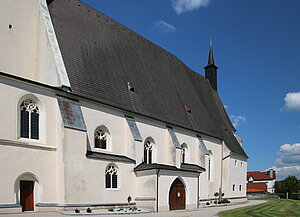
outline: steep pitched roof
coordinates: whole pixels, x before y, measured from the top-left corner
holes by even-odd
[[[243,156],[248,157],[230,131],[225,132],[222,126],[232,126],[230,122],[219,108],[220,101],[212,89],[208,80],[189,68],[173,55],[117,22],[79,1],[75,0],[54,0],[49,6],[50,13],[72,88],[72,93],[105,104],[131,112],[159,120],[172,125],[181,127],[218,138],[223,139],[232,151]],[[128,81],[134,88],[134,92],[128,89]],[[190,112],[185,111],[186,106],[190,108]]]
[[[250,171],[252,172],[247,172],[247,180],[252,176],[254,180],[255,181],[268,180],[272,180],[274,179],[269,176],[264,172],[254,171]]]

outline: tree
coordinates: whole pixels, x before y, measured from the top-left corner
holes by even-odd
[[[284,180],[280,182],[276,182],[275,185],[275,192],[278,193],[287,193],[285,192],[292,193],[300,193],[300,180],[299,180],[294,176],[288,176],[288,177],[284,179]]]

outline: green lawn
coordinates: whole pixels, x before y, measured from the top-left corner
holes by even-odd
[[[218,213],[220,217],[300,217],[300,200],[280,199],[271,199],[267,201],[269,202],[263,204],[245,207],[231,210],[222,212]]]

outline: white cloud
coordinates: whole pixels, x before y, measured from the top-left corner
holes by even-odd
[[[184,13],[182,12],[192,11],[198,9],[199,7],[203,7],[207,6],[210,2],[212,0],[171,0],[172,2],[172,6],[176,13],[179,14]]]
[[[227,105],[224,105],[225,110],[226,109],[227,109],[231,108]]]
[[[230,115],[230,118],[234,127],[236,127],[240,125],[241,123],[245,123],[246,121],[246,117],[241,115]]]
[[[288,176],[295,176],[300,179],[300,143],[296,143],[294,144],[285,144],[281,146],[280,145],[280,150],[278,152],[279,157],[275,160],[276,165],[272,168],[276,170],[277,177],[277,181],[285,178]]]
[[[285,103],[284,108],[286,110],[300,110],[300,92],[291,92],[287,93],[284,99]]]
[[[281,146],[279,152],[278,151],[279,158],[276,159],[276,163],[279,165],[288,166],[300,166],[300,143],[297,143],[293,144],[285,144]]]
[[[164,21],[160,20],[161,21],[155,21],[153,24],[155,25],[153,26],[157,28],[164,33],[168,33],[176,31],[176,27]]]
[[[299,180],[300,178],[300,166],[292,166],[278,167],[274,167],[276,166],[272,167],[276,172],[276,179],[278,180],[282,180],[287,177],[290,176],[296,176]]]

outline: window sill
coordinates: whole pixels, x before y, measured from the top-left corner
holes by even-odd
[[[57,149],[56,147],[43,144],[37,142],[38,140],[27,139],[25,138],[21,138],[17,140],[10,140],[0,139],[0,145],[8,146],[21,147],[36,149],[42,149],[50,151],[55,151]]]
[[[94,152],[103,153],[111,154],[112,152],[112,151],[108,149],[94,148],[93,150]]]
[[[104,188],[108,191],[120,191],[120,188]]]

